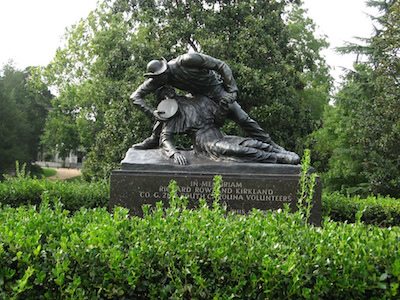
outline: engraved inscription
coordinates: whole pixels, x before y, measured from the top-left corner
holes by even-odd
[[[272,202],[290,202],[294,200],[294,196],[290,194],[284,195],[275,192],[274,186],[268,186],[264,188],[248,188],[240,181],[223,181],[221,187],[221,200],[226,201],[249,201]],[[192,200],[197,200],[202,199],[209,200],[213,200],[212,192],[213,192],[213,180],[199,180],[195,179],[190,181],[185,185],[178,185],[178,191],[180,195],[187,197]],[[160,185],[156,191],[144,190],[139,191],[139,197],[143,200],[151,198],[159,200],[164,199],[168,199],[168,185]]]

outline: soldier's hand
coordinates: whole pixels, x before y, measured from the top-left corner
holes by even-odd
[[[162,118],[163,114],[165,114],[165,112],[163,111],[154,110],[153,112],[153,116],[158,120],[166,120]]]
[[[173,157],[174,158],[174,162],[180,165],[187,165],[188,163],[188,162],[185,156],[180,153],[181,152],[176,152]]]

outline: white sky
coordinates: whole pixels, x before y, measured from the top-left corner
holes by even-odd
[[[12,59],[16,67],[22,69],[28,66],[37,65],[46,65],[53,57],[57,48],[61,45],[61,41],[67,27],[77,22],[95,8],[97,0],[0,0],[0,67]],[[351,55],[344,56],[336,54],[333,49],[343,45],[345,41],[354,41],[353,36],[369,37],[372,32],[371,20],[366,16],[365,12],[372,12],[365,5],[364,0],[304,0],[307,11],[318,27],[317,33],[327,36],[330,46],[324,53],[328,63],[332,69],[331,73],[337,81],[342,73],[342,67],[350,68],[355,58]]]
[[[81,18],[85,18],[91,10],[96,8],[96,0],[0,0],[0,67],[12,59],[16,67],[22,69],[28,66],[45,65],[49,63],[53,58],[57,48],[61,45],[62,38],[65,33],[65,28],[77,23]]]
[[[313,19],[317,26],[317,34],[327,36],[327,40],[330,45],[328,49],[324,50],[323,54],[326,59],[328,64],[331,68],[331,75],[335,78],[336,82],[340,82],[340,77],[343,73],[343,68],[351,69],[356,56],[352,54],[343,55],[336,53],[334,49],[343,45],[347,42],[360,42],[354,37],[370,37],[373,33],[373,26],[368,14],[376,15],[377,11],[365,5],[365,0],[304,0],[305,6],[308,10],[308,15]]]

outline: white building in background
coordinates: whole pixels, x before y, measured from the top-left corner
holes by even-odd
[[[61,167],[66,168],[78,168],[78,169],[82,168],[82,166],[84,159],[84,152],[80,151],[70,151],[69,155],[64,159],[60,157],[58,152],[57,151],[53,157],[52,157],[46,154],[41,153],[38,155],[38,159],[39,160],[34,163],[42,167],[46,167],[59,168]]]

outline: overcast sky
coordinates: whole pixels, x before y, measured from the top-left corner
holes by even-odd
[[[360,42],[354,37],[370,37],[373,33],[373,28],[371,20],[368,14],[376,14],[375,10],[370,8],[365,5],[365,0],[304,0],[305,7],[308,9],[308,15],[313,19],[317,26],[317,33],[321,35],[325,35],[330,45],[323,53],[331,69],[332,76],[338,81],[343,72],[343,68],[351,69],[356,58],[353,54],[342,55],[335,52],[335,48],[342,46],[347,42]]]
[[[65,32],[65,28],[77,22],[95,8],[97,0],[0,0],[0,67],[11,59],[16,67],[21,69],[33,65],[46,65],[53,57],[57,48],[61,45],[62,38]],[[323,53],[332,69],[332,75],[338,80],[342,72],[342,67],[350,69],[355,58],[350,55],[343,56],[335,53],[334,48],[343,45],[345,41],[354,41],[353,36],[369,37],[372,32],[372,24],[366,13],[372,11],[365,6],[364,0],[304,0],[305,6],[309,12],[309,16],[314,20],[318,27],[317,34],[326,35],[331,47]]]

